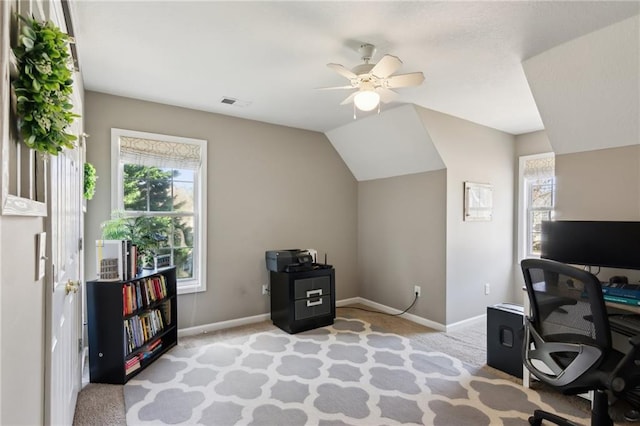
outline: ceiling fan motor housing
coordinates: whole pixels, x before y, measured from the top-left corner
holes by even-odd
[[[360,85],[364,82],[371,82],[372,88],[367,90],[373,90],[373,88],[381,86],[378,83],[378,79],[375,75],[370,75],[370,72],[376,64],[370,64],[369,62],[377,50],[374,45],[368,43],[360,44],[359,53],[361,54],[361,58],[364,63],[354,66],[351,71],[359,77],[351,82],[354,87],[362,86]]]
[[[361,59],[366,63],[368,63],[371,59],[375,53],[376,49],[374,45],[367,43],[360,45],[359,52],[361,55]]]
[[[366,63],[358,65],[351,69],[353,73],[359,76],[364,74],[368,74],[374,66],[376,64],[371,64]]]

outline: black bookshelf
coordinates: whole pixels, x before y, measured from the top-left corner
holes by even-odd
[[[123,384],[143,370],[171,348],[177,344],[177,309],[176,270],[173,266],[156,270],[145,270],[133,279],[124,281],[103,281],[97,280],[87,282],[87,304],[89,349],[90,381],[100,383]],[[133,361],[135,357],[140,365],[127,373],[126,364]],[[128,303],[133,297],[137,298],[135,303]],[[159,291],[152,295],[152,289]],[[132,292],[127,294],[127,288]],[[163,278],[164,286],[160,283]]]

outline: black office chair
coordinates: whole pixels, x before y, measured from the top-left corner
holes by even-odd
[[[523,360],[528,370],[538,379],[570,395],[594,391],[592,406],[591,425],[610,426],[614,424],[608,412],[609,395],[622,399],[640,383],[640,367],[634,364],[639,360],[640,336],[635,336],[629,340],[631,348],[626,355],[612,348],[610,327],[599,280],[591,273],[562,263],[543,259],[524,259],[521,264],[532,313],[525,321],[525,332],[523,348]],[[573,425],[568,420],[537,409],[529,420],[530,425],[541,425],[543,419],[562,425]]]

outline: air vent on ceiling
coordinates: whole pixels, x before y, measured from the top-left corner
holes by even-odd
[[[249,101],[245,101],[234,98],[228,97],[223,97],[220,102],[220,103],[228,105],[232,105],[238,107],[246,107],[250,105],[252,103]]]

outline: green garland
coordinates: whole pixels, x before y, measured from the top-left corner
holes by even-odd
[[[95,189],[97,177],[96,170],[92,164],[88,162],[84,164],[84,190],[83,194],[85,199],[90,200],[92,199],[95,193]]]
[[[40,152],[56,155],[64,148],[74,148],[77,137],[64,131],[77,115],[72,112],[73,106],[69,99],[73,91],[73,84],[68,45],[71,39],[50,21],[42,22],[20,16],[23,23],[18,45],[13,50],[18,62],[18,76],[14,83],[17,100],[18,125],[23,140],[27,146]]]

